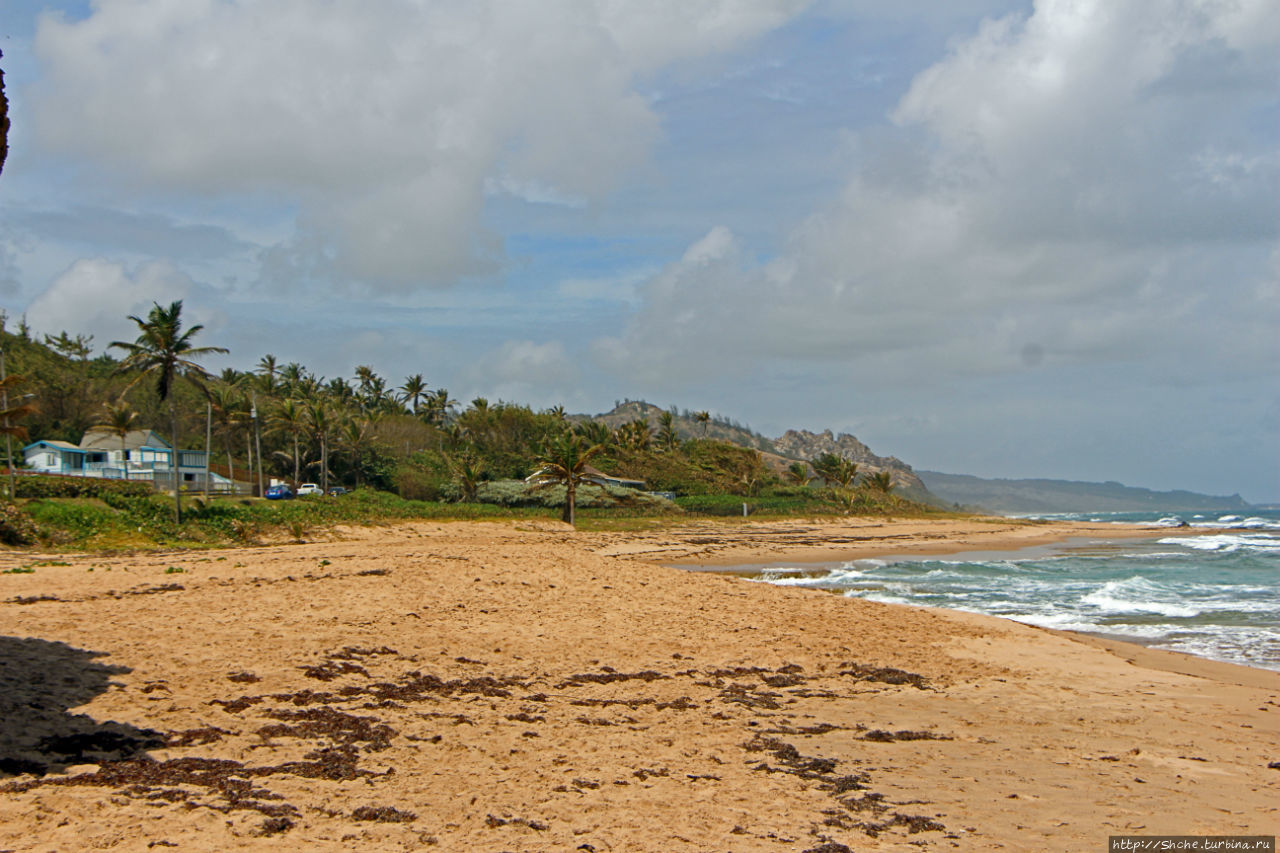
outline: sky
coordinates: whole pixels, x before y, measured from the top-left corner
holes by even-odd
[[[773,437],[790,428],[847,432],[917,468],[992,477],[1049,477],[1280,500],[1280,7],[1272,0],[696,0],[273,0],[94,0],[85,3],[0,0],[0,48],[12,123],[9,158],[0,177],[0,308],[38,333],[92,334],[95,351],[137,334],[127,317],[179,298],[202,343],[232,350],[207,366],[250,369],[267,353],[332,379],[368,364],[396,386],[415,373],[465,403],[476,396],[596,414],[627,398],[725,415]]]

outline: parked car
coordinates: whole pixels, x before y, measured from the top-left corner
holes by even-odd
[[[272,500],[293,499],[295,496],[292,490],[286,485],[275,485],[267,488],[265,492],[265,499]]]
[[[345,495],[350,493],[350,491],[344,487],[337,486],[329,489],[328,494],[330,496],[336,496],[334,497]]]
[[[302,496],[318,494],[323,494],[321,489],[316,483],[303,483],[298,487],[297,494],[298,496]]]

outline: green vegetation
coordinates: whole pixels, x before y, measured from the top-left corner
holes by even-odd
[[[317,377],[298,363],[281,364],[269,353],[248,373],[229,368],[212,377],[194,359],[222,349],[191,344],[201,326],[182,329],[180,301],[137,319],[138,341],[113,343],[126,357],[94,356],[92,336],[46,335],[39,341],[23,321],[13,333],[0,312],[0,346],[36,403],[16,414],[34,438],[78,443],[88,428],[103,429],[124,442],[131,429],[160,428],[181,448],[205,448],[206,411],[212,424],[211,470],[238,483],[242,495],[267,478],[354,489],[350,494],[274,502],[242,496],[201,499],[191,493],[186,507],[154,492],[150,482],[27,475],[19,477],[13,501],[0,501],[0,543],[95,549],[214,546],[265,541],[301,541],[307,532],[338,524],[376,524],[408,519],[562,518],[594,528],[644,526],[689,515],[724,516],[761,515],[922,514],[928,509],[894,494],[887,472],[858,476],[857,465],[831,453],[803,461],[766,455],[767,442],[740,426],[705,411],[679,413],[629,401],[612,415],[590,418],[479,397],[462,407],[442,388],[431,390],[422,372],[409,375],[397,387],[367,366],[357,366],[354,379]],[[619,480],[640,481],[653,493],[595,482],[599,470]]]
[[[117,373],[137,373],[126,389],[149,377],[154,378],[156,394],[160,402],[168,406],[171,429],[171,442],[174,452],[170,454],[173,489],[175,521],[181,523],[181,492],[178,473],[178,418],[175,397],[170,393],[178,379],[185,379],[202,392],[209,374],[193,360],[199,356],[229,352],[222,347],[195,347],[191,341],[204,327],[197,325],[183,331],[181,313],[183,303],[178,299],[165,308],[156,303],[145,321],[135,316],[128,317],[138,326],[139,334],[134,342],[112,342],[109,347],[123,350],[127,355],[117,368]]]

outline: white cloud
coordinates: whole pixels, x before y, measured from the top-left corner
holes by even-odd
[[[462,384],[471,389],[463,393],[470,395],[478,394],[493,400],[503,400],[541,407],[567,403],[581,399],[578,390],[580,371],[563,344],[558,341],[537,342],[526,340],[511,340],[478,359],[464,374]]]
[[[56,334],[65,331],[71,335],[92,335],[95,352],[103,352],[112,341],[132,341],[137,338],[138,328],[128,317],[132,315],[145,319],[155,303],[165,305],[204,290],[178,269],[166,262],[150,262],[131,269],[120,263],[103,259],[81,259],[51,283],[47,289],[32,301],[25,312],[27,321],[36,334]],[[184,327],[200,324],[207,326],[198,343],[209,341],[224,323],[221,312],[210,308],[211,300],[201,299],[184,306]]]
[[[435,283],[471,272],[497,248],[479,225],[485,189],[497,185],[542,199],[598,199],[645,156],[658,133],[658,118],[632,87],[637,76],[682,59],[730,49],[784,21],[804,4],[796,0],[727,0],[699,4],[564,0],[419,2],[395,0],[373,4],[347,0],[319,5],[301,0],[248,5],[220,0],[160,4],[138,0],[99,0],[84,21],[42,17],[35,44],[45,71],[34,100],[41,141],[51,150],[98,159],[156,187],[210,194],[274,192],[299,207],[299,235],[281,249],[294,271],[368,280],[390,286]]]
[[[846,362],[852,378],[868,383],[901,383],[1056,366],[1146,359],[1167,364],[1195,361],[1244,364],[1269,349],[1268,256],[1275,241],[1280,167],[1272,138],[1256,131],[1258,115],[1275,109],[1274,58],[1278,39],[1262,39],[1280,13],[1268,3],[1171,0],[1157,4],[1043,0],[1030,16],[990,21],[915,80],[892,116],[899,126],[862,134],[855,149],[856,171],[837,200],[799,225],[778,258],[756,263],[725,228],[714,229],[639,291],[643,300],[622,338],[599,340],[594,350],[605,367],[641,381],[665,375],[690,381],[781,359]],[[1213,81],[1191,72],[1207,65],[1221,70]]]
[[[525,340],[506,341],[498,350],[483,360],[480,373],[493,383],[507,383],[518,382],[536,384],[567,383],[577,376],[577,369],[570,359],[563,345],[558,340],[541,343]]]

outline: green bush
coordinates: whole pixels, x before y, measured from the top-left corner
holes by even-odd
[[[16,498],[94,498],[105,499],[109,496],[120,496],[143,497],[152,495],[154,491],[152,483],[144,481],[128,481],[89,477],[25,475],[18,478],[16,485]]]
[[[447,479],[441,477],[434,472],[412,465],[402,465],[396,471],[394,478],[396,491],[400,497],[408,500],[433,501],[441,499],[441,487],[447,484]]]
[[[477,503],[513,508],[539,508],[549,510],[563,508],[566,498],[566,488],[562,485],[532,486],[521,480],[498,480],[481,483],[477,491]],[[627,508],[642,509],[658,514],[674,511],[673,505],[665,499],[631,489],[613,486],[584,485],[577,488],[576,507],[584,509]],[[451,482],[441,489],[441,498],[450,501],[461,501],[461,489]]]

